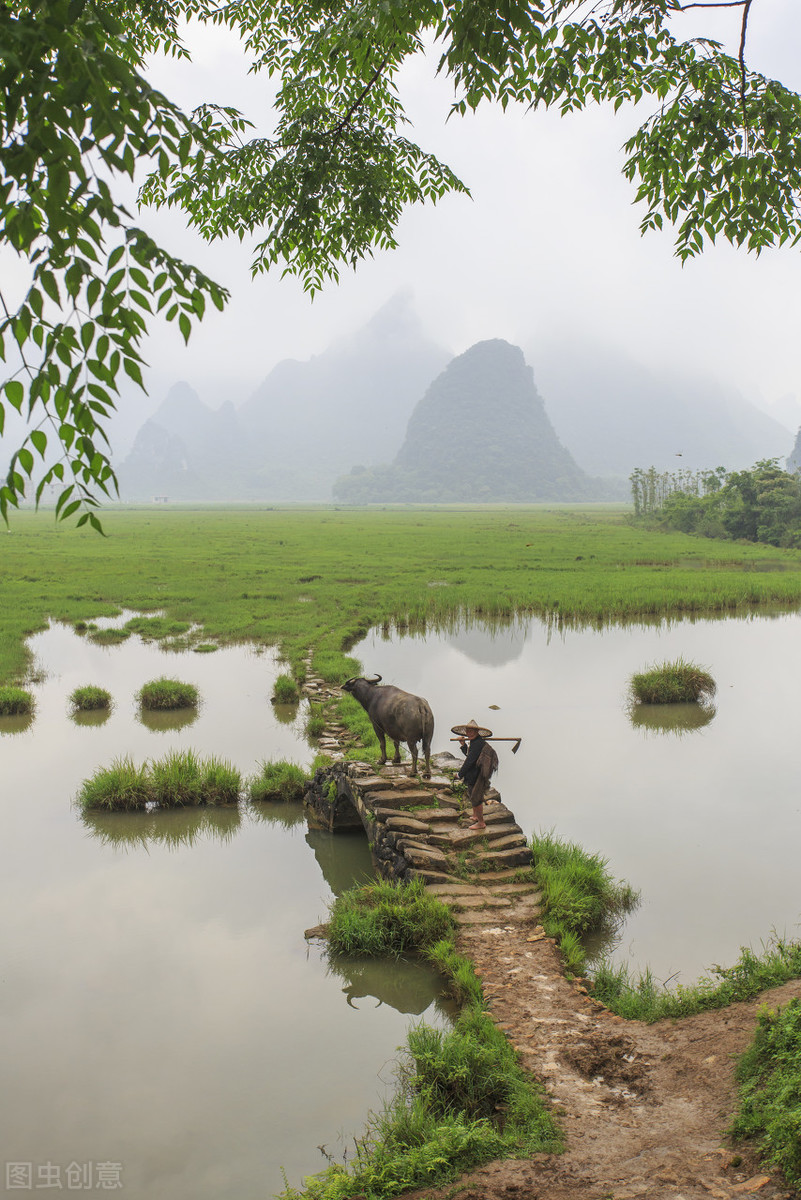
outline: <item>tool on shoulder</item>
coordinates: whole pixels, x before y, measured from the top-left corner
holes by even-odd
[[[515,743],[512,749],[512,753],[516,754],[522,742],[522,738],[488,736],[483,739],[486,741],[509,741]],[[448,740],[452,741],[460,741],[461,737],[455,737]]]

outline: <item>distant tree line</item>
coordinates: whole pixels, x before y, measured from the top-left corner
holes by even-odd
[[[741,539],[785,547],[801,547],[801,474],[788,472],[780,467],[778,458],[758,461],[751,469],[727,472],[723,467],[702,471],[658,472],[655,468],[635,470],[630,477],[635,518],[661,527],[718,538]]]

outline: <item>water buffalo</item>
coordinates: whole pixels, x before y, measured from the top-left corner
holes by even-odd
[[[411,775],[416,775],[418,758],[417,742],[421,743],[425,766],[423,778],[431,778],[430,751],[434,727],[434,718],[427,700],[390,685],[377,686],[382,676],[378,675],[371,679],[360,677],[350,679],[343,683],[342,688],[354,696],[367,713],[380,744],[382,765],[387,762],[386,736],[394,743],[395,755],[392,763],[400,764],[400,741],[408,745],[412,759]]]

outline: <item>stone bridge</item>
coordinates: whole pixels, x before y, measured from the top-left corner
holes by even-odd
[[[431,892],[452,908],[461,926],[511,920],[537,923],[540,898],[531,872],[532,856],[522,831],[494,788],[489,790],[485,810],[486,831],[468,831],[472,813],[454,791],[447,767],[458,768],[459,762],[450,753],[433,756],[434,777],[427,781],[409,777],[407,767],[386,766],[377,770],[365,763],[340,761],[318,771],[307,789],[304,801],[309,823],[332,832],[361,826],[366,831],[377,872],[389,880],[422,879]]]

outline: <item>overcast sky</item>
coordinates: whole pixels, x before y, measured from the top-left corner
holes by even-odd
[[[501,337],[528,348],[543,338],[568,335],[578,346],[586,340],[605,342],[644,362],[693,367],[739,386],[747,396],[768,408],[791,393],[801,398],[800,292],[801,250],[770,251],[758,259],[721,244],[683,267],[674,256],[671,231],[641,237],[632,187],[621,177],[622,142],[645,115],[595,109],[563,119],[554,113],[503,112],[489,107],[471,117],[445,122],[450,96],[445,81],[434,81],[430,62],[418,61],[406,71],[404,94],[414,127],[409,135],[450,165],[472,189],[472,199],[457,197],[407,212],[398,231],[400,249],[375,256],[310,302],[298,281],[273,274],[250,279],[248,243],[229,242],[208,246],[186,229],[179,213],[143,213],[141,223],[172,249],[195,262],[233,292],[224,315],[212,311],[186,349],[176,331],[158,329],[147,346],[150,396],[128,407],[118,435],[124,444],[177,380],[185,379],[214,408],[228,397],[238,404],[249,396],[277,362],[286,357],[306,359],[362,324],[399,289],[410,289],[429,335],[456,354],[481,339]],[[158,62],[151,68],[154,82],[185,107],[209,100],[237,105],[267,134],[271,129],[270,81],[246,75],[246,63],[226,31],[198,28],[188,33],[194,63]],[[796,0],[756,0],[750,12],[750,65],[801,89],[801,7]],[[739,9],[681,17],[737,47]]]

